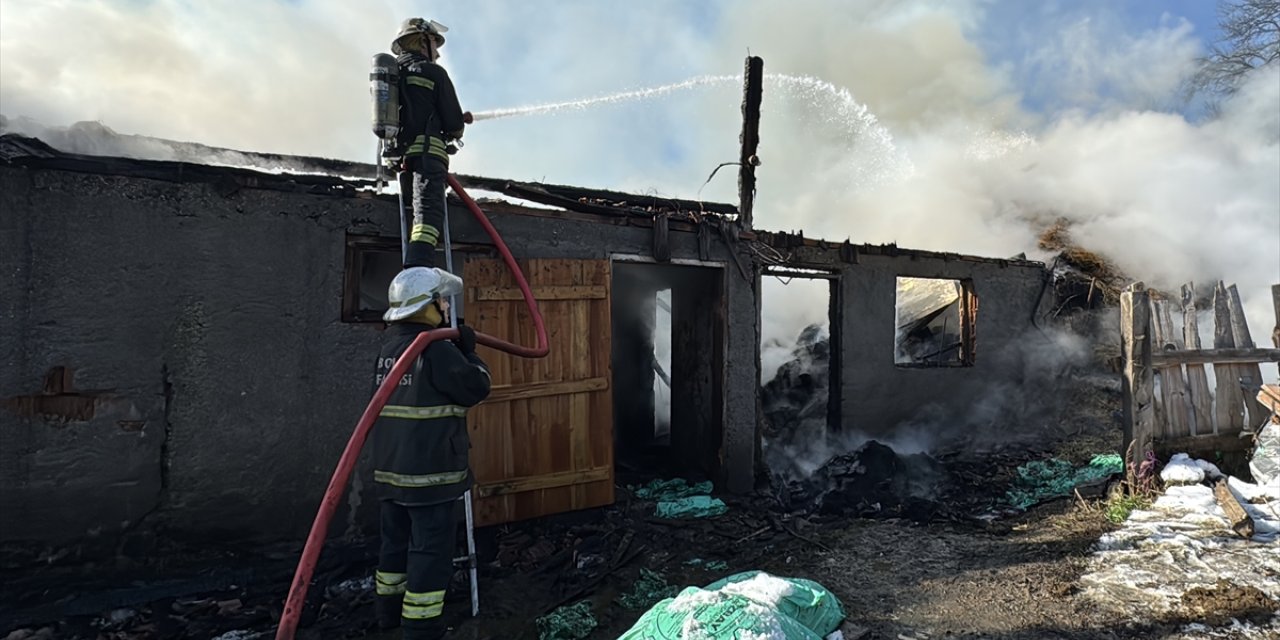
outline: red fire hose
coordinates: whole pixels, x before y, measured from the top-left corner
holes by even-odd
[[[276,635],[276,640],[293,640],[305,599],[330,523],[347,485],[360,453],[374,422],[407,369],[432,341],[459,337],[457,329],[439,329],[421,333],[398,359],[375,393],[356,426],[335,469],[314,520],[292,582]],[[495,244],[510,271],[515,277],[533,321],[537,338],[537,347],[520,346],[483,333],[476,333],[476,342],[519,357],[537,358],[546,356],[550,350],[543,320],[526,279],[503,240],[475,202],[462,188],[453,176],[449,174],[448,183],[464,202]]]

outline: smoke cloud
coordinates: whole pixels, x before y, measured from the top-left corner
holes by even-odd
[[[1126,273],[1161,288],[1222,280],[1238,283],[1256,340],[1263,343],[1273,323],[1268,287],[1280,278],[1280,66],[1261,69],[1215,118],[1192,120],[1179,114],[1179,87],[1204,49],[1190,21],[1172,15],[1137,31],[1125,26],[1109,4],[1075,11],[1049,4],[864,0],[612,3],[468,3],[460,1],[433,3],[431,17],[451,26],[444,57],[466,109],[480,110],[566,100],[686,80],[699,75],[739,74],[745,53],[763,56],[767,73],[814,77],[833,85],[827,93],[773,79],[766,87],[756,217],[761,228],[804,231],[811,236],[996,256],[1026,253],[1039,259],[1034,237],[1052,220],[1066,216],[1080,245],[1104,254]],[[6,0],[0,24],[0,111],[12,120],[24,115],[54,126],[97,120],[117,131],[254,151],[371,161],[375,144],[368,129],[367,68],[371,54],[385,50],[400,20],[423,10],[410,2],[122,2]],[[646,102],[610,104],[595,109],[476,123],[454,165],[456,171],[730,201],[736,199],[732,170],[703,185],[712,166],[737,159],[740,92],[731,84],[704,86]],[[766,310],[765,340],[787,341],[825,313],[826,297],[781,293],[784,312]],[[995,60],[990,53],[991,24],[1010,31],[1018,54]],[[865,127],[832,126],[865,106]]]

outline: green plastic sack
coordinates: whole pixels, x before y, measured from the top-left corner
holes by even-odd
[[[658,502],[655,508],[655,516],[662,518],[701,518],[721,515],[727,512],[727,505],[719,499],[704,495],[681,498],[674,500]]]
[[[688,587],[676,597],[660,602],[642,616],[619,640],[678,640],[692,636],[709,640],[742,640],[746,638],[784,638],[788,640],[820,640],[836,630],[845,617],[837,598],[820,585],[808,580],[776,577],[756,571],[734,574],[705,588]]]
[[[838,628],[845,617],[841,604],[837,598],[817,582],[801,578],[776,578],[790,583],[791,592],[775,604],[781,612],[822,636],[826,636]],[[759,571],[749,571],[732,575],[709,585],[707,589],[724,591],[726,587],[755,579],[759,576],[774,578],[769,574]]]

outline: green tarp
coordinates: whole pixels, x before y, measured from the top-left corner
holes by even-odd
[[[632,610],[646,609],[664,598],[673,597],[679,591],[678,587],[669,584],[662,575],[648,569],[641,569],[639,577],[628,592],[619,597],[618,601],[624,608]]]
[[[632,628],[620,636],[618,640],[676,640],[694,636],[708,640],[742,640],[748,638],[761,638],[793,640],[821,640],[838,628],[846,615],[839,600],[818,583],[804,579],[776,577],[760,571],[751,571],[733,575],[702,588],[688,587],[677,596],[660,602],[643,615]]]
[[[537,619],[536,624],[539,635],[539,640],[580,640],[587,637],[596,627],[598,623],[593,614],[590,601],[584,600],[573,605],[560,607],[548,614]]]
[[[1065,460],[1055,459],[1044,461],[1033,461],[1019,467],[1012,487],[1006,494],[1006,498],[1010,504],[1019,509],[1025,509],[1053,497],[1070,495],[1075,487],[1105,478],[1113,474],[1122,472],[1124,468],[1123,459],[1117,454],[1101,454],[1093,457],[1089,464],[1078,468]]]
[[[668,501],[691,496],[709,494],[713,488],[712,482],[707,481],[691,485],[683,478],[675,478],[668,480],[655,480],[643,486],[629,486],[628,489],[639,499],[662,501]]]

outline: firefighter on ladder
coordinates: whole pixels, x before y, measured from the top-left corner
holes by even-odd
[[[446,632],[442,616],[446,588],[453,574],[456,527],[455,504],[472,486],[466,412],[488,396],[491,383],[487,367],[475,352],[476,338],[473,329],[460,325],[458,340],[432,342],[405,374],[372,427],[374,478],[380,499],[381,549],[375,578],[377,623],[384,629],[402,625],[404,640],[436,639]],[[389,309],[383,317],[389,324],[377,362],[374,386],[375,390],[400,356],[420,333],[441,327],[449,317],[449,297],[462,291],[462,279],[442,269],[412,266],[399,273],[388,288]]]
[[[470,115],[461,109],[455,89],[446,70],[437,63],[447,27],[432,20],[412,18],[405,21],[392,44],[400,74],[400,148],[392,150],[392,154],[403,154],[400,178],[401,194],[411,191],[413,215],[403,267],[436,267],[436,252],[446,211],[445,190],[450,154],[456,151]]]

